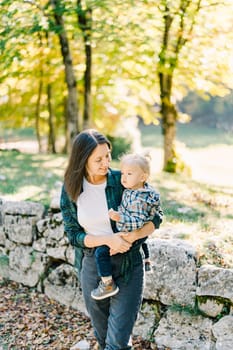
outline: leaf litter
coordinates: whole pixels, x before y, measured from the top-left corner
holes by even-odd
[[[52,350],[68,350],[78,342],[85,339],[90,343],[90,349],[97,349],[97,345],[93,333],[89,318],[84,314],[50,299],[45,295],[32,288],[29,288],[12,281],[2,279],[0,282],[0,350],[43,350],[47,349]],[[138,350],[157,349],[150,342],[139,337],[133,337],[133,349]]]

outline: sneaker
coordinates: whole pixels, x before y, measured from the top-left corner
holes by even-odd
[[[106,283],[102,283],[104,282],[100,281],[98,287],[91,292],[91,295],[93,299],[100,300],[107,298],[116,294],[119,292],[119,289],[115,282],[113,281]]]
[[[146,261],[148,262],[145,262],[145,270],[146,272],[151,271],[151,266],[150,262]]]

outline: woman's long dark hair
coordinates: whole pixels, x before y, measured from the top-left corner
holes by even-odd
[[[89,157],[97,146],[97,145],[102,144],[107,144],[111,151],[111,143],[104,135],[93,129],[88,129],[79,133],[74,139],[69,160],[68,165],[65,172],[64,178],[64,182],[65,188],[70,197],[74,201],[76,201],[82,190],[83,177],[86,176],[86,164]]]

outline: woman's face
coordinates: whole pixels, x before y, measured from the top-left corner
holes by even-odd
[[[101,145],[97,145],[97,146],[87,160],[86,169],[88,176],[92,177],[95,176],[104,176],[107,174],[111,159],[111,152],[107,144],[99,144]]]

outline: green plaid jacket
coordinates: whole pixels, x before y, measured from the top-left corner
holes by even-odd
[[[79,274],[81,269],[84,250],[87,249],[84,244],[84,240],[86,233],[82,227],[79,223],[77,217],[77,206],[75,202],[71,200],[66,191],[63,185],[60,201],[60,206],[63,218],[64,228],[70,243],[75,249],[75,266],[77,269]],[[107,184],[105,189],[107,201],[108,209],[112,208],[116,211],[121,202],[122,194],[124,189],[120,182],[121,174],[119,170],[115,170],[109,169],[107,176]],[[146,239],[140,239],[135,242],[129,251],[123,254],[122,265],[122,273],[126,280],[129,278],[132,266],[138,263],[138,252],[142,242]],[[152,220],[156,228],[159,228],[160,224],[162,221],[162,209],[159,214],[157,212],[153,220]],[[113,232],[118,232],[116,226],[116,222],[111,220],[111,224]]]

